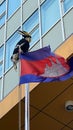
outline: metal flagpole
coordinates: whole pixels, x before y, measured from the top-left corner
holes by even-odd
[[[19,121],[19,130],[21,130],[21,86],[19,84],[18,92],[18,96],[19,100],[18,109]]]
[[[30,115],[29,102],[29,84],[25,84],[25,128],[24,126],[25,129],[23,130],[30,130]]]
[[[65,39],[65,32],[64,25],[63,14],[64,10],[63,12],[63,0],[59,0],[60,13],[61,19],[61,24],[62,32],[63,42]]]
[[[41,37],[42,35],[41,22],[41,13],[40,4],[40,0],[38,0],[38,6],[39,18],[39,29],[40,41],[40,48],[44,47],[43,46]]]
[[[30,100],[29,96],[30,98],[29,88],[29,84],[27,84],[29,83],[25,84],[25,125],[24,130],[30,130],[30,111],[29,104]],[[40,47],[42,47],[41,36],[41,23],[40,18],[41,20],[40,15],[40,1],[38,0],[39,14],[39,23],[40,37]]]
[[[19,130],[21,130],[21,99],[22,93],[22,89],[20,88],[23,88],[19,85],[18,91],[18,95],[19,101],[18,107],[19,119]],[[22,29],[22,0],[21,1],[21,19],[20,17],[21,25],[21,31]],[[20,76],[20,67],[19,69],[19,78]],[[20,61],[19,63],[19,68],[20,66]]]

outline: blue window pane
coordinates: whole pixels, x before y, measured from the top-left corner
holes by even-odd
[[[46,1],[41,7],[42,23],[42,34],[49,30],[57,21],[59,18],[60,20],[60,15],[59,4],[59,0],[46,0]]]
[[[0,78],[2,75],[2,65],[0,65]]]
[[[8,0],[8,18],[18,9],[21,3],[21,0]]]
[[[31,47],[35,42],[37,42],[38,39],[39,41],[39,29],[38,28],[32,33],[31,37],[32,35],[32,40],[30,44]]]
[[[0,63],[3,59],[3,52],[4,48],[3,45],[0,49]]]
[[[37,10],[27,21],[23,24],[23,30],[28,31],[26,32],[30,32],[39,22],[39,19],[38,12]]]
[[[5,13],[0,19],[0,26],[2,26],[5,22]]]
[[[32,40],[30,44],[30,46],[36,42],[39,38],[39,31],[37,25],[38,27],[39,22],[39,18],[38,11],[36,11],[23,25],[23,30],[24,30],[28,32],[32,32],[31,36],[32,34]]]
[[[12,66],[11,57],[12,54],[15,46],[20,39],[20,35],[17,33],[16,33],[7,41],[6,46],[6,57],[5,70],[6,70]]]
[[[0,78],[2,75],[2,70],[3,66],[2,68],[3,64],[3,49],[4,51],[3,45],[0,49]]]
[[[6,1],[4,1],[0,6],[0,16],[4,11],[5,13],[6,7]]]
[[[64,0],[64,12],[66,12],[69,8],[73,7],[73,0]]]

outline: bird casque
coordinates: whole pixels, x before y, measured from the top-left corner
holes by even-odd
[[[11,57],[11,61],[13,62],[14,69],[17,69],[17,63],[19,60],[19,53],[26,54],[24,53],[28,52],[30,45],[29,44],[31,41],[31,36],[28,32],[24,31],[18,30],[18,33],[22,35],[23,37],[16,45],[13,51],[13,53]]]

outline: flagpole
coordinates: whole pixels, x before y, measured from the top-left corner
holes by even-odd
[[[25,84],[25,125],[24,130],[30,130],[30,115],[29,102],[29,84],[27,84],[29,83]]]
[[[18,98],[19,100],[18,109],[19,121],[19,130],[21,130],[21,86],[19,84],[18,93]]]
[[[40,41],[40,48],[44,47],[43,46],[41,36],[42,36],[42,32],[41,25],[42,27],[41,22],[41,13],[40,4],[40,0],[38,0],[38,6],[39,18],[39,29]]]

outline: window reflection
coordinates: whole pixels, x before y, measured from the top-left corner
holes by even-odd
[[[32,39],[31,44],[30,42],[30,46],[34,44],[39,38],[39,28],[38,23],[39,25],[39,20],[38,11],[36,11],[23,25],[23,30],[24,30],[31,33]]]
[[[73,7],[73,0],[64,0],[64,12],[66,12],[69,8]]]
[[[42,23],[42,34],[49,30],[58,20],[59,18],[60,20],[60,15],[59,4],[59,0],[46,0],[42,6],[41,7]]]
[[[21,3],[21,0],[8,0],[8,18],[18,9]]]
[[[16,32],[6,43],[6,57],[5,70],[6,70],[12,66],[11,57],[12,54],[15,46],[20,39],[20,35]]]
[[[5,12],[0,19],[0,28],[5,22]]]
[[[6,1],[4,1],[0,6],[0,28],[5,22],[5,18],[6,6]]]
[[[3,45],[0,49],[0,78],[2,76],[2,72],[3,64],[3,53],[4,47]]]
[[[6,8],[6,1],[4,1],[0,6],[0,15],[4,14],[2,13],[5,12]]]
[[[33,44],[34,46],[35,41],[36,43],[39,38],[39,28],[37,28],[32,34],[31,32],[32,40],[30,44],[30,48]]]

